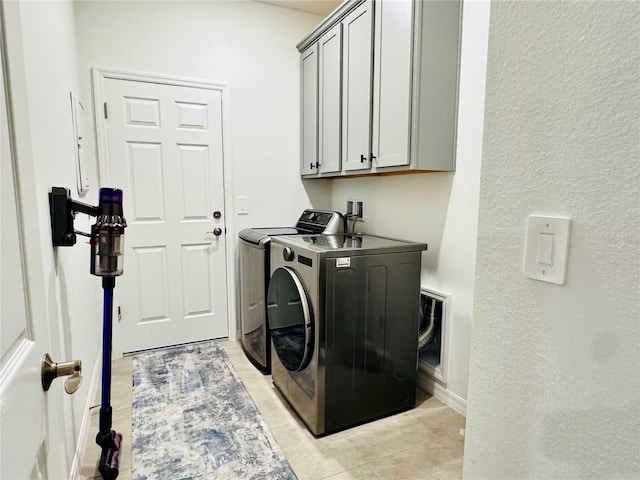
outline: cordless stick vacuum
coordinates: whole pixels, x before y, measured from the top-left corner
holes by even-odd
[[[53,242],[53,246],[73,246],[76,242],[76,234],[90,236],[91,254],[90,274],[102,277],[102,286],[104,293],[103,319],[102,368],[102,395],[99,416],[99,432],[96,437],[96,443],[102,448],[98,469],[104,480],[115,480],[118,475],[119,457],[122,445],[122,435],[112,430],[112,408],[110,403],[113,293],[115,285],[115,277],[123,274],[124,232],[126,224],[123,214],[121,189],[101,188],[99,194],[99,205],[96,207],[71,200],[68,189],[54,186],[49,195]],[[92,225],[90,235],[75,230],[73,224],[76,212],[98,217],[96,223]]]
[[[99,432],[96,437],[96,443],[101,447],[102,451],[98,468],[104,480],[111,480],[118,477],[119,456],[122,445],[122,435],[112,430],[112,409],[110,401],[111,383],[112,316],[113,308],[113,292],[115,285],[115,277],[123,274],[124,232],[126,225],[122,207],[122,191],[117,189],[100,188],[97,222],[91,227],[91,274],[102,277],[102,287],[104,292],[103,313],[102,376],[102,393],[99,423]]]

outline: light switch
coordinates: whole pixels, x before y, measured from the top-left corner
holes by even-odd
[[[533,215],[529,217],[525,263],[525,273],[529,278],[561,285],[565,283],[569,240],[570,218],[562,217],[546,217]]]
[[[236,213],[239,215],[247,215],[248,213],[248,197],[246,196],[240,196],[236,197]]]
[[[554,235],[551,233],[538,233],[537,254],[537,263],[543,265],[551,266],[553,263],[553,257]]]

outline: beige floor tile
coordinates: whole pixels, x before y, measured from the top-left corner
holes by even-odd
[[[460,437],[460,429],[465,429],[466,423],[465,417],[459,414],[447,406],[443,405],[441,407],[426,409],[422,408],[418,408],[411,411],[410,415],[434,434],[440,436],[447,436]]]
[[[377,478],[381,480],[431,480],[442,479],[453,480],[462,478],[462,457],[458,452],[454,452],[447,448],[434,442],[431,446],[420,445],[397,453],[370,464]]]
[[[253,401],[260,412],[264,420],[271,429],[286,426],[293,428],[306,428],[301,420],[272,384],[259,391],[249,391]]]
[[[316,480],[364,465],[366,462],[350,444],[347,439],[329,436],[318,439],[312,436],[302,425],[294,428],[285,426],[272,429],[273,434],[284,454],[300,480]]]
[[[436,440],[435,436],[421,423],[416,421],[412,416],[405,414],[399,414],[394,416],[377,420],[358,427],[350,433],[349,440],[358,453],[369,462],[397,453],[417,445]]]
[[[367,465],[359,467],[326,477],[322,480],[373,480],[378,478],[375,473],[371,467]]]

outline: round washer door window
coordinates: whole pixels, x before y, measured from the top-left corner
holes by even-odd
[[[292,269],[285,267],[278,267],[271,276],[267,297],[267,311],[268,323],[274,347],[281,362],[289,371],[299,371],[305,368],[310,361],[313,344],[313,325],[312,314],[306,293],[300,280]]]

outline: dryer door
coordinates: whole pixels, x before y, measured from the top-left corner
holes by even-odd
[[[289,371],[300,371],[304,369],[311,359],[313,346],[313,317],[311,307],[303,286],[295,271],[287,267],[279,267],[273,273],[270,280],[267,298],[267,310],[268,322],[274,347],[281,362]]]

